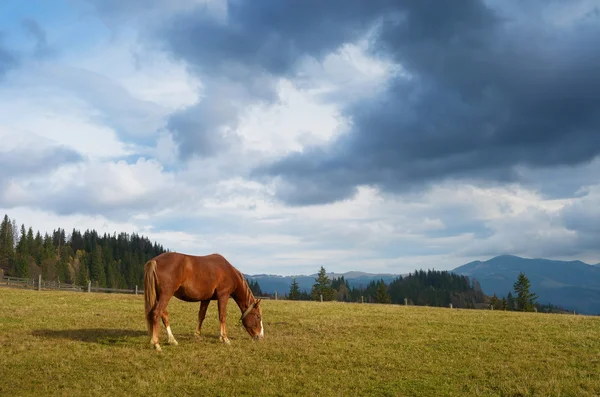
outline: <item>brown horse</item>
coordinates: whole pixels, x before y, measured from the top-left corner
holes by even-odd
[[[172,296],[188,302],[201,302],[198,317],[198,324],[195,334],[199,338],[202,324],[209,304],[211,300],[217,300],[220,324],[220,340],[225,343],[230,344],[226,331],[226,306],[230,296],[235,300],[242,313],[240,320],[251,337],[256,340],[264,337],[260,299],[256,300],[243,275],[222,256],[217,254],[202,256],[194,256],[171,252],[166,252],[152,259],[145,264],[144,288],[146,318],[152,345],[159,351],[161,350],[158,340],[159,319],[161,319],[167,331],[169,344],[177,344],[170,327],[167,306]]]

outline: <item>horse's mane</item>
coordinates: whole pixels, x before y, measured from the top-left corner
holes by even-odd
[[[255,299],[254,300],[254,295],[251,289],[250,288],[248,283],[244,275],[238,269],[238,273],[239,273],[241,278],[243,281],[247,298],[247,302],[245,302],[249,305],[253,303]]]

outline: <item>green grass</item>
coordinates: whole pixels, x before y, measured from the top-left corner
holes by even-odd
[[[186,303],[173,298],[169,306],[171,325],[180,346],[165,345],[166,333],[161,325],[162,352],[153,351],[146,335],[142,296],[23,290],[0,288],[0,395],[72,396],[87,395],[118,396],[149,395],[170,396],[195,395],[309,395],[482,396],[600,396],[600,318],[579,316],[381,305],[276,301],[263,301],[265,341],[254,343],[237,323],[240,313],[232,299],[228,306],[228,333],[233,342],[228,346],[219,342],[216,302],[211,302],[200,340],[193,337],[199,304]]]

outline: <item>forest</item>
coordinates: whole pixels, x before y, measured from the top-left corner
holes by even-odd
[[[75,229],[68,233],[60,228],[53,230],[52,234],[35,232],[32,227],[27,227],[22,223],[19,227],[16,221],[5,215],[0,225],[0,273],[7,275],[26,278],[33,278],[41,274],[43,279],[85,285],[90,279],[94,286],[114,288],[131,288],[142,285],[144,264],[153,257],[167,251],[160,245],[152,242],[147,238],[134,233],[106,234],[100,235],[94,230],[87,230],[83,233]]]

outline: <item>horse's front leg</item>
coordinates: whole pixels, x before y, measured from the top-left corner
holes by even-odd
[[[230,344],[230,340],[227,336],[226,329],[226,307],[229,296],[225,295],[226,296],[219,296],[217,302],[218,302],[218,306],[220,326],[220,340],[226,344]]]
[[[203,300],[205,301],[201,301],[200,307],[198,315],[198,325],[195,334],[196,337],[200,337],[201,333],[201,329],[203,321],[204,321],[208,306],[209,306],[210,302],[210,300]]]

